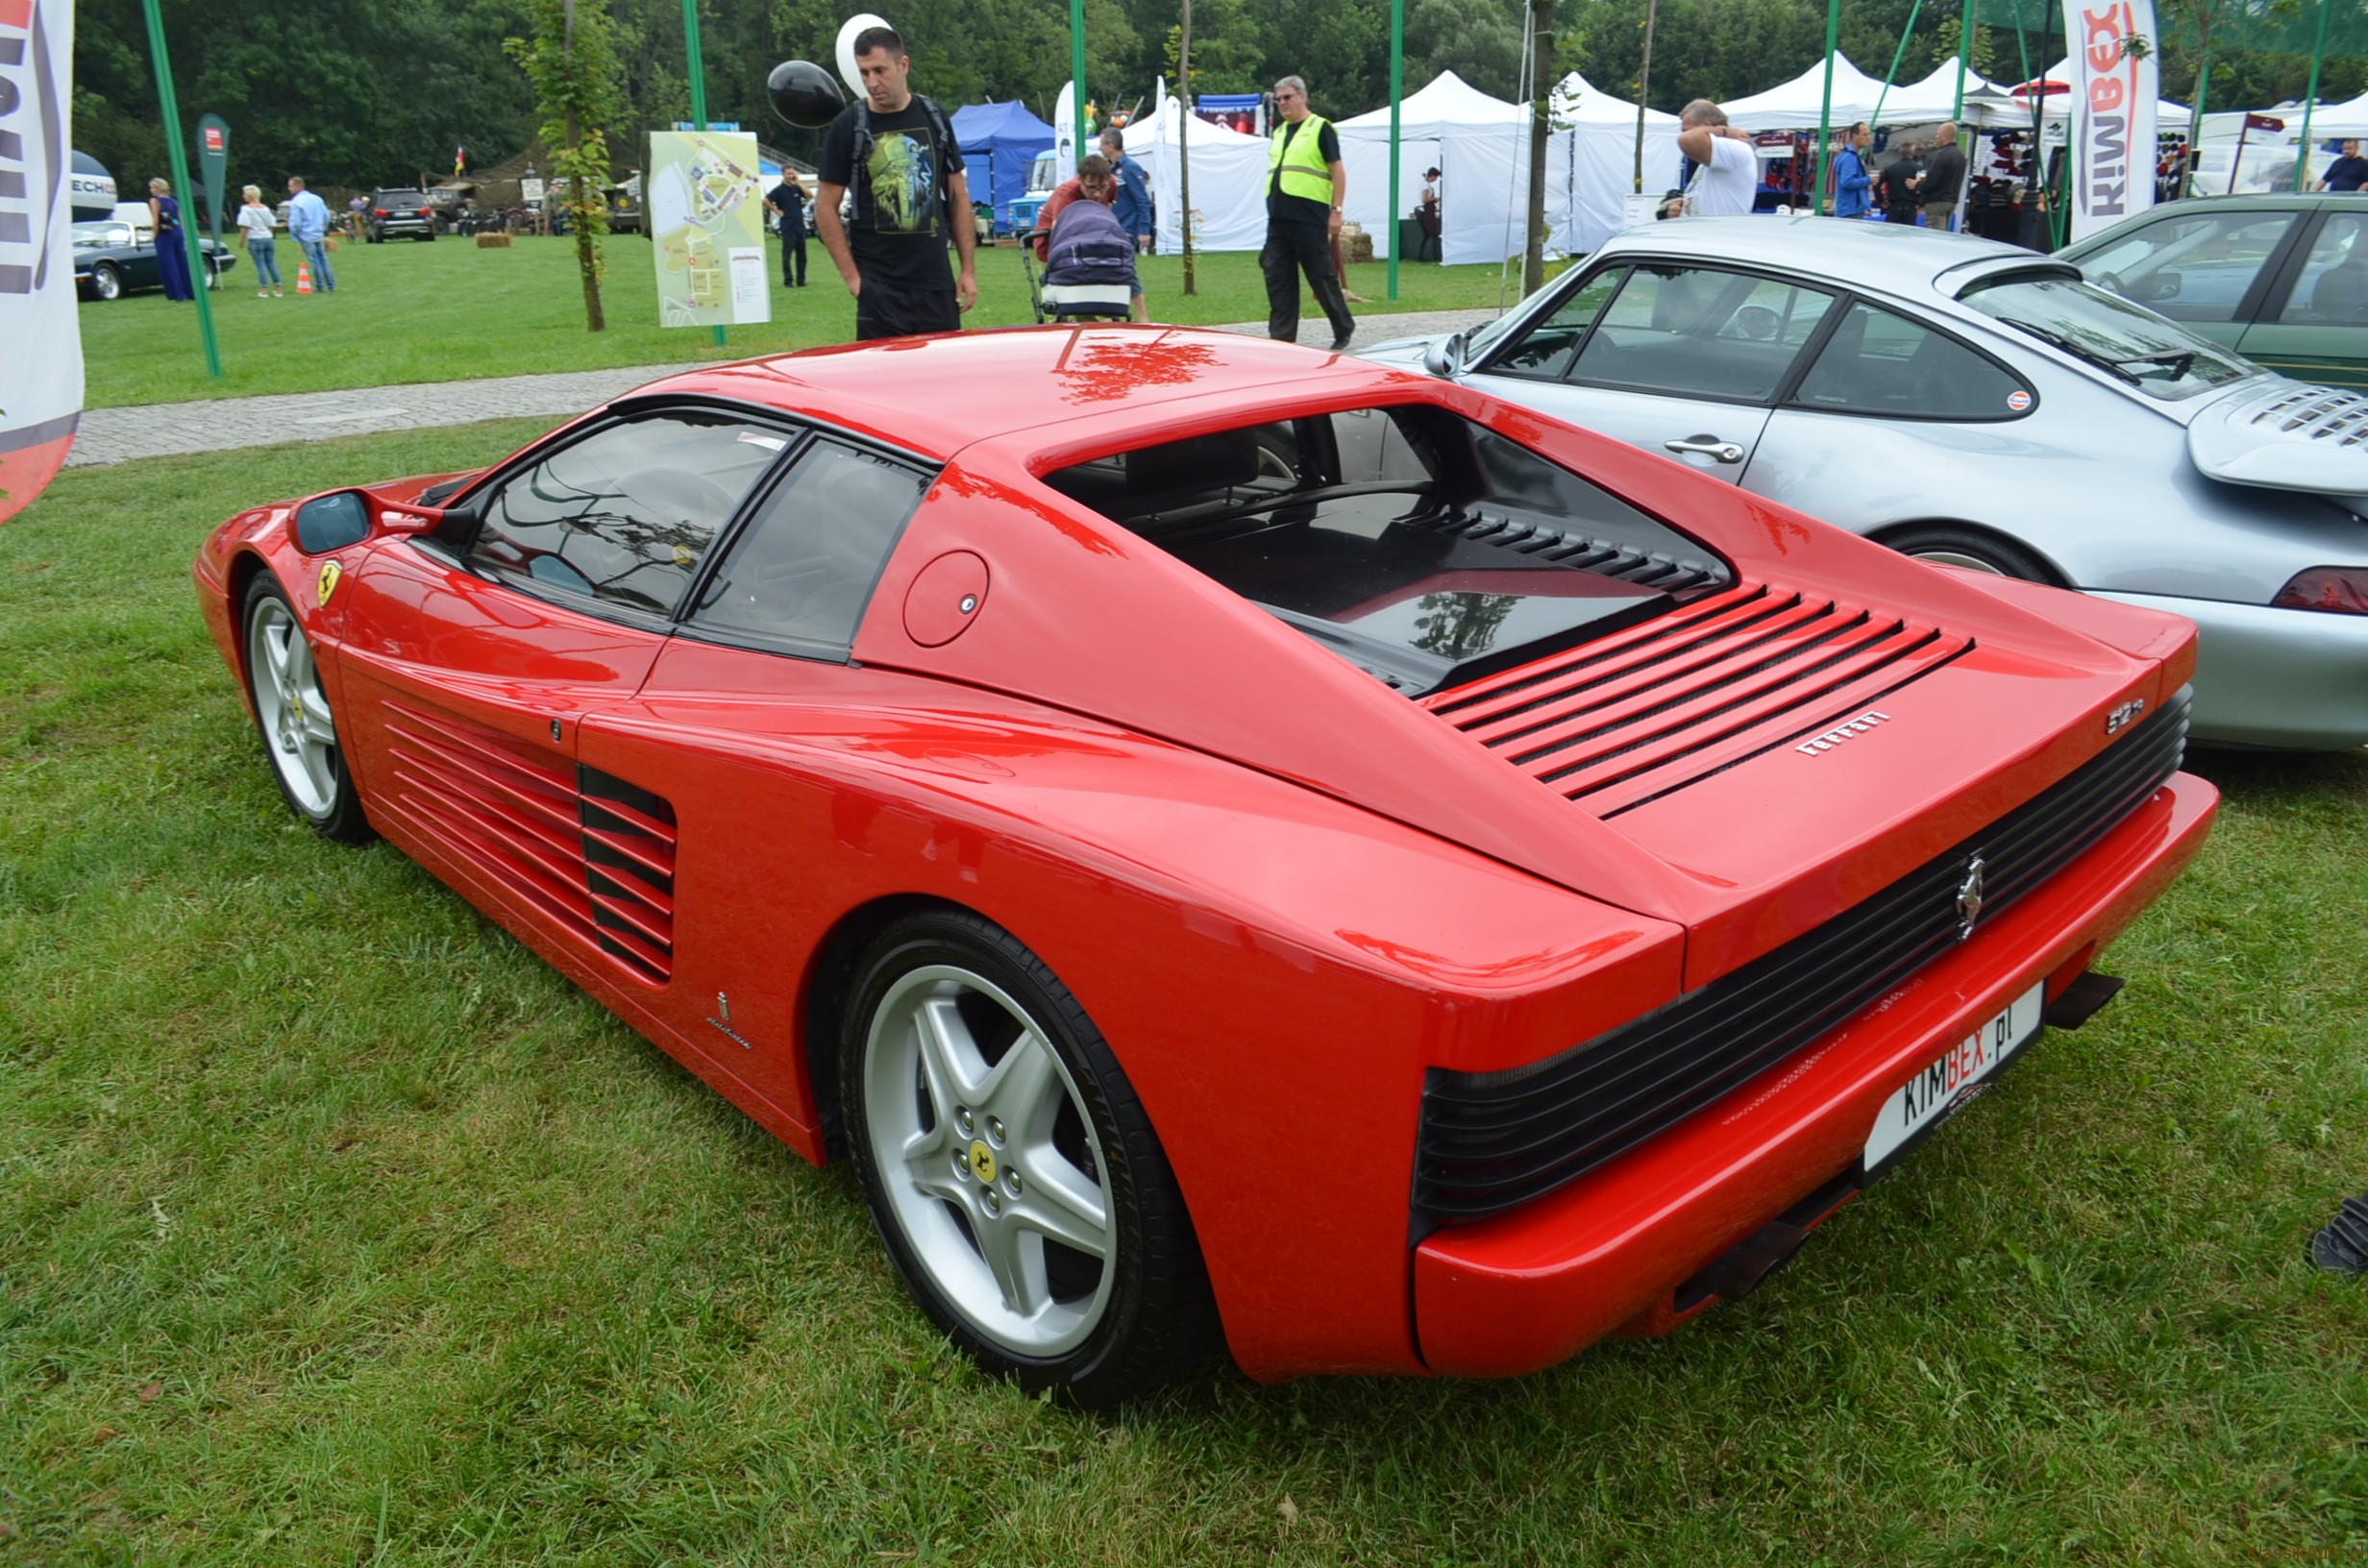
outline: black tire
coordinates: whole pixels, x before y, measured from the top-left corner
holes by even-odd
[[[111,262],[99,262],[93,266],[91,278],[92,292],[100,301],[113,301],[122,297],[124,291],[121,271]]]
[[[1145,1394],[1198,1364],[1218,1339],[1218,1316],[1196,1233],[1159,1139],[1109,1045],[1067,988],[1015,937],[980,916],[951,909],[910,915],[884,931],[862,959],[841,1027],[841,1109],[854,1168],[889,1257],[924,1313],[985,1371],[1089,1409],[1107,1408]],[[940,1127],[945,1134],[924,1158],[882,1159],[879,1143],[895,1141],[903,1117],[937,1120],[925,1068],[908,1080],[898,1019],[920,992],[959,1013],[962,1036],[989,1065],[1048,1044],[1062,1072],[1050,1085],[1051,1117],[1038,1145],[987,1113],[1001,1106],[991,1091]],[[1048,1314],[1056,1307],[1074,1313],[1076,1341],[1037,1353],[1024,1326],[999,1335],[993,1322],[1024,1323],[995,1281],[983,1226],[1024,1233],[1020,1179],[1024,1156],[1033,1207],[1082,1174],[1105,1214],[1105,1261],[1039,1239],[1035,1265],[1045,1277]],[[960,1188],[951,1198],[925,1188],[904,1174],[950,1151],[960,1165],[967,1137],[974,1171],[934,1185]],[[942,977],[956,972],[1003,993],[997,999]],[[993,1220],[999,1180],[1010,1182],[1007,1217]],[[1005,1164],[974,1164],[990,1134]],[[1002,1026],[1011,1032],[997,1051],[988,1037]]]
[[[2065,586],[2063,579],[2043,558],[2014,540],[1980,528],[1933,522],[1898,528],[1881,535],[1881,543],[1906,555],[2055,586]]]
[[[334,732],[335,722],[312,666],[310,646],[287,594],[267,571],[252,579],[239,610],[240,647],[250,702],[272,776],[288,807],[324,838],[352,845],[375,839]],[[294,680],[306,683],[329,732],[327,741],[305,741],[294,727],[302,718],[293,718],[284,729],[274,722],[289,710],[284,693]],[[258,669],[268,657],[262,650],[267,640],[291,637],[301,646],[302,674]],[[309,704],[298,702],[297,715],[312,711]]]

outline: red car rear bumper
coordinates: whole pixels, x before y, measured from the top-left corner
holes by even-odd
[[[2095,846],[1969,941],[1826,1040],[1772,1083],[1749,1085],[1695,1118],[1574,1184],[1497,1219],[1433,1234],[1415,1250],[1413,1296],[1420,1354],[1435,1373],[1474,1376],[1518,1375],[1551,1364],[1611,1332],[1663,1332],[1683,1317],[1672,1293],[1707,1263],[1856,1164],[1882,1105],[1909,1077],[2044,976],[2050,1001],[2164,889],[2202,845],[2218,802],[2210,784],[2182,772]]]

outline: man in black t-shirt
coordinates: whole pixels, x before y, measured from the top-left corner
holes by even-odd
[[[960,313],[975,305],[974,233],[965,168],[948,119],[933,102],[909,91],[909,58],[900,35],[884,26],[859,32],[852,47],[867,97],[840,112],[825,135],[815,202],[815,228],[856,303],[856,340],[960,330]],[[960,257],[958,275],[949,267],[945,251],[949,233]],[[853,186],[851,216],[842,219],[841,198]]]
[[[807,198],[795,171],[785,165],[779,183],[764,196],[767,208],[776,215],[782,245],[783,283],[785,287],[803,287],[806,281],[806,230],[804,212]]]
[[[2316,188],[2332,192],[2358,193],[2368,183],[2368,159],[2360,157],[2360,142],[2356,139],[2345,139],[2340,144],[2340,156],[2328,166]]]

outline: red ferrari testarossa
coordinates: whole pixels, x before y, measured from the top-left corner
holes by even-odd
[[[1759,1283],[1827,1213],[1890,1167],[2050,1025],[2077,1026],[2118,987],[2090,965],[2199,847],[2217,797],[2181,772],[2193,627],[2107,600],[1925,566],[1656,457],[1431,378],[1219,332],[1113,327],[979,333],[813,352],[676,376],[600,408],[481,473],[350,489],[241,512],[208,539],[194,573],[288,803],[329,837],[384,835],[809,1159],[851,1158],[891,1258],[928,1316],[988,1368],[1099,1404],[1153,1387],[1222,1340],[1247,1372],[1522,1373],[1613,1333],[1658,1333]]]

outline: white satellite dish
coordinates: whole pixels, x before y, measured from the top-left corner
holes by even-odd
[[[866,97],[866,90],[857,68],[853,45],[858,35],[871,28],[887,28],[892,25],[883,18],[874,13],[859,13],[844,22],[837,37],[835,58],[841,76],[855,98],[860,99]]]

